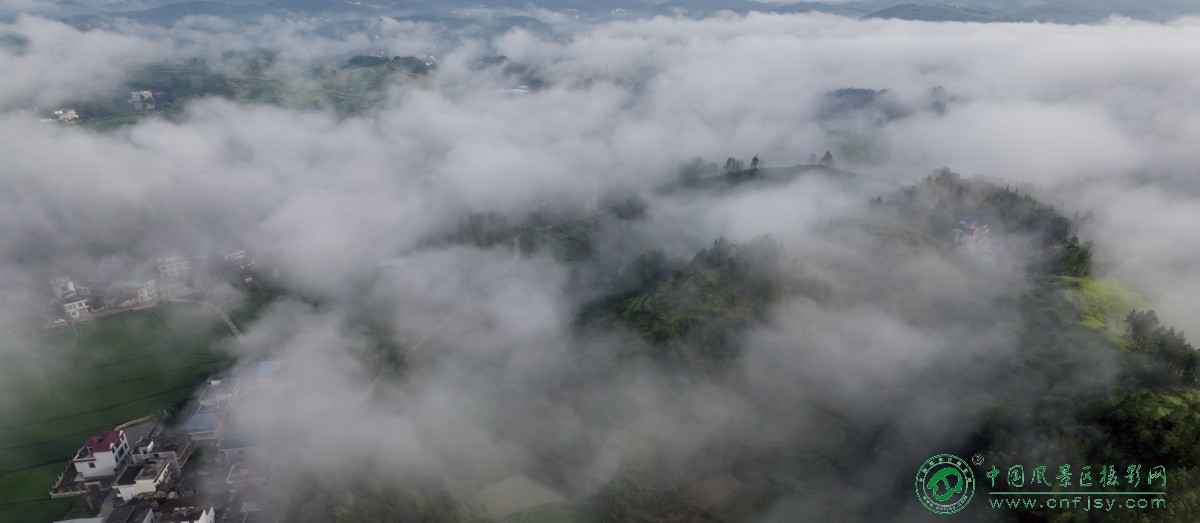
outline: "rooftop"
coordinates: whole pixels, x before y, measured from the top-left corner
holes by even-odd
[[[168,466],[168,461],[149,460],[144,463],[136,465],[127,465],[120,473],[115,485],[132,485],[140,481],[155,481],[159,476]]]
[[[212,507],[213,503],[209,499],[202,497],[196,496],[194,497],[167,499],[160,501],[160,510],[164,512],[181,511],[186,511],[190,509],[200,509]]]
[[[140,523],[145,515],[151,509],[141,505],[126,505],[126,506],[115,508],[104,521],[104,523]]]
[[[218,385],[209,384],[203,391],[199,400],[202,405],[211,405],[229,401],[234,397],[238,389],[237,382],[226,379],[221,381]]]
[[[189,504],[169,503],[180,501],[178,500],[166,500],[161,506],[157,521],[170,523],[181,522],[189,522],[196,521],[205,512],[214,510],[211,504]]]
[[[219,450],[257,447],[260,443],[257,438],[250,438],[242,436],[233,436],[229,437],[222,437],[217,446]]]
[[[197,432],[205,432],[215,430],[220,423],[220,412],[198,412],[187,420],[182,428],[185,431],[190,433]]]
[[[235,461],[230,468],[230,471],[227,477],[227,482],[264,480],[268,472],[268,467],[265,461],[251,459]]]
[[[136,452],[141,453],[166,452],[177,452],[188,447],[189,443],[185,436],[178,435],[171,435],[167,436],[157,436],[152,439],[148,438],[144,438],[135,445]]]
[[[98,452],[109,452],[121,442],[121,431],[109,431],[100,435],[90,437],[76,455],[76,460],[87,460],[94,459],[94,454]]]
[[[133,485],[137,479],[140,479],[141,473],[146,466],[145,464],[141,465],[131,465],[126,467],[121,473],[117,479],[116,484],[119,485]]]
[[[156,478],[163,470],[167,468],[167,462],[163,461],[156,461],[152,460],[146,462],[137,476],[136,480],[151,480]]]

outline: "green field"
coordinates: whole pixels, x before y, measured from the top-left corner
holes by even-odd
[[[102,116],[90,118],[82,122],[82,126],[88,128],[103,131],[109,130],[138,123],[142,117],[140,114],[119,114],[121,115]]]
[[[72,454],[87,437],[128,421],[163,411],[181,403],[211,371],[228,361],[229,356],[219,347],[230,336],[225,325],[210,312],[194,305],[172,304],[135,312],[128,312],[78,324],[78,338],[70,326],[3,340],[0,352],[0,450],[0,523],[54,521],[71,507],[71,499],[49,500],[47,491]]]

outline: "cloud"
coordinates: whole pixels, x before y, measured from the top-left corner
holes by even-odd
[[[214,99],[193,100],[178,112],[105,133],[8,117],[0,122],[0,205],[10,217],[0,222],[0,278],[37,280],[46,266],[80,271],[134,266],[162,253],[273,238],[285,242],[282,279],[318,306],[284,302],[247,327],[247,360],[267,354],[285,363],[273,386],[238,409],[243,430],[265,434],[298,475],[372,459],[467,477],[467,491],[514,474],[546,469],[535,446],[566,459],[585,476],[571,494],[583,496],[640,458],[646,441],[671,448],[673,481],[687,480],[686,458],[732,440],[767,446],[781,438],[823,444],[821,415],[774,423],[791,407],[815,404],[863,424],[887,419],[933,442],[963,437],[943,424],[986,398],[987,389],[941,405],[924,396],[909,404],[871,400],[880,390],[909,386],[948,364],[1013,349],[1012,324],[986,321],[1017,280],[1014,275],[975,273],[939,253],[916,255],[835,226],[864,218],[865,202],[942,166],[1025,186],[1047,201],[1096,216],[1086,234],[1099,245],[1099,268],[1134,284],[1172,324],[1195,332],[1200,282],[1191,264],[1200,197],[1190,168],[1198,163],[1200,67],[1190,53],[1200,32],[1200,19],[1156,24],[1117,20],[1098,26],[933,23],[753,14],[696,20],[657,18],[581,27],[563,42],[516,29],[492,39],[449,38],[436,25],[380,19],[339,31],[317,21],[262,19],[251,27],[200,16],[163,28],[134,24],[84,31],[31,15],[0,26],[0,107],[49,107],[118,92],[130,70],[166,59],[242,55],[221,66],[236,72],[249,52],[274,51],[282,57],[266,71],[303,85],[313,65],[340,65],[351,55],[381,50],[389,55],[436,53],[441,68],[429,80],[393,80],[380,107],[349,116],[291,103],[274,106]],[[766,324],[745,334],[750,355],[725,375],[680,385],[650,365],[626,365],[614,355],[634,341],[618,327],[581,341],[572,326],[577,309],[634,256],[652,248],[684,260],[722,235],[744,241],[768,233],[841,295],[836,307],[801,297],[778,306]],[[606,218],[599,226],[597,262],[572,267],[507,236],[490,248],[432,242],[455,231],[471,212],[522,215],[538,208],[582,209],[584,197],[631,193],[652,203],[644,220],[632,224]],[[768,190],[694,196],[657,194],[689,159],[761,155],[772,167],[797,164],[827,149],[860,178],[843,184],[812,178]],[[885,90],[901,114],[880,119],[876,111],[818,120],[827,92],[849,87]],[[423,344],[403,362],[405,378],[377,380],[378,340],[363,331],[364,316],[385,325],[395,348]],[[503,94],[521,79],[471,64],[492,53],[505,55],[547,81],[545,87],[524,95]],[[578,406],[607,401],[612,425],[582,430]],[[1101,357],[1087,366],[1102,384],[1112,378],[1112,363]],[[939,85],[953,98],[942,111],[933,105],[930,90]],[[962,374],[986,384],[987,372],[977,369]],[[1032,382],[1029,395],[1053,386]],[[380,272],[382,258],[399,265]]]

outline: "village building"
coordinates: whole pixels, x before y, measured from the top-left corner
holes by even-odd
[[[134,446],[130,456],[131,461],[136,464],[141,464],[151,460],[165,461],[170,463],[177,469],[182,469],[192,455],[194,448],[191,442],[187,437],[180,434],[161,435],[150,438],[144,438]]]
[[[259,455],[260,443],[256,439],[239,436],[227,436],[221,438],[217,446],[219,459],[227,463],[232,463],[239,460],[261,457]]]
[[[203,441],[214,441],[218,440],[223,428],[223,424],[222,413],[218,411],[201,411],[192,415],[184,424],[181,429],[194,441],[198,442]]]
[[[206,385],[198,400],[199,404],[203,407],[218,409],[223,409],[235,404],[238,396],[240,381],[227,378],[219,381],[215,385],[210,383]]]
[[[178,470],[173,467],[170,461],[164,460],[147,460],[140,464],[130,463],[123,467],[114,484],[120,498],[127,502],[134,500],[140,494],[153,493],[166,486],[178,475]]]
[[[76,469],[85,479],[89,479],[114,476],[119,468],[125,464],[130,448],[123,431],[110,431],[103,434],[89,438],[85,444],[78,450],[72,461]]]
[[[181,498],[164,500],[160,505],[157,515],[157,523],[213,523],[217,521],[215,507],[210,503],[197,499],[190,499]]]
[[[103,521],[103,523],[154,523],[154,514],[150,507],[139,504],[134,505],[128,505],[115,508]]]
[[[86,297],[91,295],[90,290],[86,287],[78,283],[74,279],[64,276],[56,278],[50,280],[50,286],[57,300],[66,300],[79,297]]]
[[[158,271],[163,278],[177,278],[187,276],[190,272],[193,266],[193,261],[187,258],[178,256],[169,256],[156,259]]]
[[[233,461],[226,479],[226,483],[234,493],[249,489],[260,488],[265,486],[269,478],[270,466],[265,460],[251,458]]]
[[[131,91],[130,97],[128,101],[136,110],[143,111],[147,111],[155,109],[156,106],[154,93],[149,90],[140,90],[138,91]]]
[[[139,287],[137,291],[137,299],[139,303],[146,303],[157,300],[159,296],[156,280],[150,279]]]
[[[89,302],[89,298],[77,298],[70,300],[66,300],[63,304],[64,312],[73,320],[83,320],[90,317]]]
[[[79,118],[76,109],[58,109],[52,113],[59,122],[66,123],[75,123]]]
[[[251,267],[254,265],[254,259],[248,256],[246,249],[240,249],[238,250],[233,250],[223,255],[225,262],[229,264],[236,264],[238,267],[243,269]]]
[[[102,291],[105,297],[105,301],[113,306],[124,308],[154,302],[160,297],[156,280],[151,279],[144,282],[138,281],[126,281],[109,285],[107,289]]]

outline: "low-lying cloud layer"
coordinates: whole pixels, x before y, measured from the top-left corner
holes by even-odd
[[[484,484],[528,467],[530,431],[567,446],[586,440],[569,495],[592,493],[644,442],[671,443],[678,457],[702,451],[717,438],[764,446],[813,437],[816,418],[767,424],[800,405],[818,404],[852,417],[894,419],[916,436],[951,439],[937,405],[917,401],[900,413],[870,404],[873,394],[916,380],[938,360],[1002,351],[1013,343],[1010,326],[987,324],[987,313],[1017,276],[970,274],[943,259],[890,251],[875,259],[858,254],[867,239],[828,233],[829,222],[860,217],[868,198],[891,191],[943,165],[1021,187],[1068,211],[1095,215],[1084,233],[1098,245],[1099,272],[1126,280],[1158,306],[1160,317],[1190,333],[1200,326],[1200,279],[1192,261],[1200,242],[1191,230],[1200,216],[1199,162],[1200,18],[1155,25],[1118,19],[1102,26],[928,23],[756,14],[693,20],[659,18],[583,28],[558,41],[517,29],[489,41],[444,39],[436,25],[373,20],[362,31],[331,38],[312,22],[263,20],[251,30],[214,19],[187,19],[171,30],[131,24],[122,31],[83,31],[30,15],[0,27],[0,108],[51,107],[117,91],[126,74],[144,64],[200,57],[216,64],[226,52],[277,51],[273,73],[302,77],[311,63],[341,64],[354,54],[435,55],[440,66],[429,80],[395,82],[381,108],[357,115],[209,99],[191,102],[181,114],[105,133],[12,117],[0,121],[0,251],[5,279],[40,281],[46,269],[120,272],[162,253],[281,239],[287,285],[322,303],[319,308],[284,302],[247,327],[247,354],[271,354],[285,363],[275,389],[242,407],[240,425],[280,442],[277,451],[315,469],[337,468],[350,455],[403,467],[462,474]],[[743,241],[768,233],[805,264],[805,273],[841,290],[845,301],[833,309],[802,299],[778,307],[768,325],[748,334],[749,355],[728,377],[689,385],[686,398],[652,369],[629,370],[599,401],[615,405],[614,427],[579,437],[569,401],[545,397],[576,378],[583,398],[591,375],[580,371],[579,343],[620,346],[631,333],[615,330],[583,343],[572,332],[573,315],[586,296],[573,279],[586,276],[539,251],[516,256],[508,239],[489,249],[435,244],[473,212],[524,213],[545,205],[583,208],[585,199],[632,192],[652,203],[642,223],[609,223],[609,244],[686,259],[721,235]],[[762,157],[771,167],[798,164],[827,150],[862,178],[847,184],[807,178],[774,191],[694,198],[655,195],[691,158]],[[423,345],[409,357],[410,374],[369,391],[377,373],[363,356],[370,342],[350,318],[365,311],[386,324],[399,346]],[[527,94],[503,93],[519,79],[474,63],[499,54],[535,70],[546,86]],[[887,89],[872,105],[824,116],[829,92],[844,88]],[[1100,382],[1112,377],[1106,361],[1091,362]],[[616,365],[591,351],[596,369]]]

